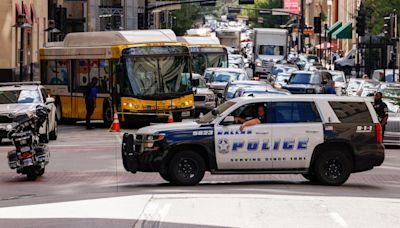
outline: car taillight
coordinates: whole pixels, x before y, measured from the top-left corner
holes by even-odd
[[[375,125],[376,141],[377,143],[381,143],[383,142],[382,131],[382,127],[380,123],[376,123]]]

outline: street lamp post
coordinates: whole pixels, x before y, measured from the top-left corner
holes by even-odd
[[[24,35],[25,29],[29,28],[33,28],[32,27],[29,23],[26,22],[26,16],[23,12],[22,14],[18,15],[17,19],[17,23],[12,27],[20,28],[21,29],[20,36],[20,41],[19,60],[19,80],[22,81],[23,81],[24,71],[24,43],[25,43],[24,39]]]

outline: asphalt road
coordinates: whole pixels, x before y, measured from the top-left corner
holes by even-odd
[[[386,150],[386,159],[382,166],[366,172],[353,174],[343,186],[335,187],[313,185],[298,175],[207,175],[200,185],[191,187],[178,187],[169,185],[156,173],[141,173],[135,174],[127,173],[122,167],[120,151],[122,133],[111,133],[104,129],[85,130],[83,126],[60,126],[59,140],[50,142],[51,160],[44,176],[33,182],[28,182],[24,177],[7,168],[6,153],[13,147],[8,143],[3,143],[0,147],[0,227],[162,227],[283,227],[357,227],[398,227],[400,221],[400,148],[390,148]]]

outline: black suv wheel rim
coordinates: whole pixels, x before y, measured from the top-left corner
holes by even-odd
[[[181,158],[178,164],[178,172],[181,177],[185,179],[191,179],[197,174],[198,168],[196,163],[194,160],[186,158]]]
[[[343,172],[343,164],[340,160],[335,158],[336,159],[331,159],[326,161],[324,165],[324,173],[327,178],[332,179],[336,179],[342,176]]]

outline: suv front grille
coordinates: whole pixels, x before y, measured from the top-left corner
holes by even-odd
[[[194,101],[205,101],[206,97],[204,96],[194,96]]]
[[[273,63],[274,62],[270,61],[263,60],[262,62],[262,66],[263,68],[267,68],[270,72],[272,71]]]

